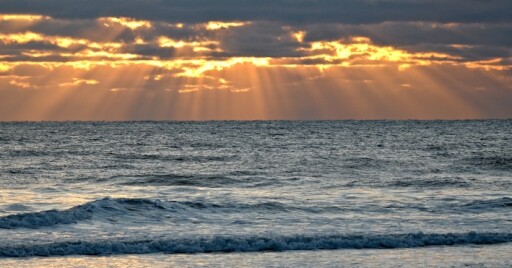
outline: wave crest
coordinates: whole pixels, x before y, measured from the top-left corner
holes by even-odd
[[[72,224],[80,221],[92,219],[94,213],[115,214],[122,214],[128,211],[141,210],[148,207],[163,209],[159,201],[155,201],[147,199],[135,199],[121,198],[117,199],[105,198],[76,206],[66,210],[50,210],[37,212],[17,214],[0,217],[0,228],[8,229],[21,228],[29,228],[33,229],[60,224]]]
[[[366,249],[412,248],[417,247],[474,244],[494,244],[512,242],[512,233],[480,233],[472,232],[455,234],[451,233],[443,234],[425,234],[421,232],[406,234],[360,235],[334,235],[322,236],[316,235],[308,236],[304,235],[290,236],[266,236],[234,237],[221,236],[180,239],[131,240],[107,241],[92,241],[58,242],[47,244],[15,246],[0,246],[0,257],[58,256],[71,255],[98,255],[164,253],[207,253],[279,251],[302,250]]]
[[[290,206],[277,202],[249,203],[210,203],[202,201],[164,201],[140,198],[109,198],[107,197],[70,208],[66,210],[51,210],[36,212],[16,214],[0,217],[0,228],[8,229],[25,228],[35,229],[45,227],[61,224],[74,224],[85,220],[112,221],[116,221],[120,218],[128,219],[129,216],[157,218],[162,217],[166,215],[179,213],[187,211],[201,211],[206,212],[210,211],[237,212],[244,210],[254,210],[263,211],[271,213],[292,210],[305,210],[308,208],[303,208]]]

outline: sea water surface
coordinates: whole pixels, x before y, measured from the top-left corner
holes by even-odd
[[[130,122],[0,123],[0,265],[22,267],[71,265],[98,266],[332,266],[512,266],[512,120],[490,120],[485,121],[285,121],[227,122]]]

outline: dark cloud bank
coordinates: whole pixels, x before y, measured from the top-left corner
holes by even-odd
[[[94,18],[108,16],[122,16],[143,19],[194,23],[215,20],[239,20],[246,21],[265,20],[286,22],[291,24],[314,23],[326,23],[330,22],[352,24],[378,23],[389,21],[422,21],[447,23],[454,22],[468,23],[477,22],[512,22],[512,0],[495,0],[491,1],[477,0],[453,0],[449,1],[435,0],[256,0],[145,0],[47,0],[43,1],[23,0],[0,0],[0,13],[9,13],[42,14],[60,18]]]

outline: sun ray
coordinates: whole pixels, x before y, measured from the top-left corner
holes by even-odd
[[[240,21],[172,22],[116,16],[108,16],[78,20],[40,15],[1,14],[0,21],[0,49],[0,79],[2,95],[13,90],[25,90],[27,109],[37,110],[37,119],[61,117],[58,111],[64,107],[81,118],[94,117],[124,118],[173,117],[199,119],[240,118],[263,119],[294,118],[383,118],[482,117],[492,98],[479,98],[482,94],[467,90],[469,83],[460,73],[479,75],[480,79],[476,90],[504,94],[511,88],[509,74],[512,69],[510,58],[497,56],[479,57],[478,46],[456,41],[439,49],[412,49],[408,46],[393,45],[388,36],[376,30],[393,26],[391,22],[378,25],[364,25],[365,32],[346,34],[319,38],[320,29],[306,25],[280,25],[276,22]],[[442,24],[417,23],[410,26],[455,31],[461,24]],[[325,24],[321,27],[343,28],[349,26]],[[81,97],[88,105],[73,105]],[[160,114],[155,107],[159,107],[165,112]],[[41,98],[37,105],[31,100]],[[104,108],[105,104],[117,107]]]

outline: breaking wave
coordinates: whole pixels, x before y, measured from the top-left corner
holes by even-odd
[[[92,219],[93,214],[99,213],[111,214],[122,214],[131,211],[139,210],[141,211],[149,207],[163,209],[163,207],[158,204],[161,202],[145,199],[129,199],[121,198],[117,199],[105,198],[76,206],[66,210],[50,210],[37,212],[17,214],[0,217],[0,228],[8,229],[21,228],[29,228],[33,229],[60,224],[72,224],[80,221]]]
[[[308,208],[290,206],[277,202],[245,203],[212,203],[197,201],[164,201],[140,198],[136,199],[122,198],[104,198],[63,210],[51,210],[17,214],[0,217],[0,228],[7,229],[25,228],[36,229],[61,224],[74,224],[86,220],[103,220],[110,221],[117,218],[133,216],[138,217],[147,217],[156,218],[171,214],[180,213],[180,211],[191,211],[189,210],[208,212],[222,211],[227,212],[239,212],[243,210],[248,210],[265,211],[270,213],[275,212],[282,212],[290,210],[308,210]]]
[[[366,249],[387,249],[474,244],[494,244],[512,242],[512,233],[480,233],[472,232],[466,233],[426,234],[421,233],[370,235],[323,235],[267,236],[251,236],[247,237],[241,236],[220,236],[193,238],[177,239],[117,240],[60,242],[17,246],[0,246],[0,257],[58,256],[71,255],[98,255],[131,254],[166,253],[170,254],[181,253],[211,253],[281,251],[302,250]]]
[[[75,224],[85,220],[115,222],[121,220],[139,219],[144,218],[157,220],[180,215],[183,216],[192,211],[198,213],[243,213],[247,211],[257,211],[267,213],[285,213],[293,211],[312,213],[340,213],[360,209],[356,207],[350,208],[339,206],[320,207],[288,204],[279,202],[252,202],[248,203],[230,202],[219,203],[200,201],[167,201],[139,198],[111,198],[107,197],[63,210],[51,210],[16,214],[0,217],[0,229],[11,229],[24,228],[35,229],[62,224]],[[478,200],[456,206],[439,207],[440,211],[447,209],[463,212],[469,210],[476,212],[484,212],[490,209],[505,209],[512,208],[512,198],[505,197],[491,200]],[[417,206],[407,206],[402,208],[417,209]]]

